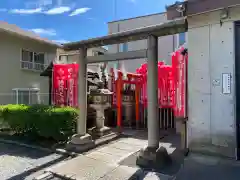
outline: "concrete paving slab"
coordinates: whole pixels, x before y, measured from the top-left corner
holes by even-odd
[[[133,152],[136,151],[140,150],[142,147],[142,146],[131,145],[126,143],[118,142],[116,142],[111,144],[107,147],[111,147],[124,150],[131,151]]]
[[[117,163],[119,160],[120,159],[123,157],[115,154],[109,154],[97,151],[86,155],[86,157],[89,157],[93,159],[98,160],[109,163]]]
[[[104,176],[104,175],[109,173],[115,169],[116,168],[109,164],[100,163],[96,163],[91,166],[90,166],[83,168],[80,169],[75,176],[72,176],[77,180],[97,180]]]
[[[147,140],[138,139],[132,138],[125,138],[118,141],[118,142],[130,144],[135,146],[139,146],[143,147],[147,145]]]
[[[65,162],[66,163],[61,164],[61,166],[54,167],[48,170],[49,172],[62,176],[66,176],[73,179],[85,180],[94,180],[99,179],[99,178],[104,176],[105,174],[110,172],[117,167],[117,165],[104,163],[103,161],[99,161],[85,156],[80,156],[75,158]]]
[[[133,152],[129,150],[127,150],[119,149],[111,147],[104,147],[102,148],[97,150],[97,151],[102,152],[109,154],[115,154],[121,156],[123,156],[127,154]]]
[[[139,168],[135,168],[124,166],[120,166],[118,167],[111,172],[107,174],[103,177],[98,180],[127,180],[134,179],[135,176],[136,177],[140,170]]]
[[[92,163],[93,160],[85,157],[84,156],[81,156],[74,158],[70,160],[57,164],[57,165],[50,168],[45,171],[51,172],[55,174],[64,175],[70,175],[68,174],[74,175],[76,171],[78,171],[80,163],[83,164],[85,164],[85,160],[88,163]]]
[[[61,176],[66,176],[73,179],[84,179],[89,180],[94,179],[94,180],[105,176],[111,179],[110,177],[114,177],[113,180],[117,179],[113,176],[115,175],[120,178],[120,176],[124,176],[129,177],[133,175],[138,169],[137,167],[128,167],[128,170],[122,168],[118,168],[118,163],[130,155],[142,148],[142,142],[140,139],[139,141],[132,138],[125,138],[118,141],[108,144],[103,147],[90,152],[85,155],[82,155],[73,159],[69,160],[54,167],[48,171]],[[119,174],[121,170],[122,175]],[[114,172],[113,170],[116,168],[117,168]],[[106,176],[107,173],[110,176]]]
[[[160,171],[157,173],[145,172],[139,168],[136,164],[136,159],[138,151],[142,148],[147,145],[147,141],[143,139],[127,138],[123,138],[119,140],[98,148],[86,154],[65,162],[60,165],[59,164],[57,168],[53,168],[49,171],[62,176],[67,176],[72,179],[83,180],[137,180],[135,179],[144,180],[169,180],[173,179],[172,173],[173,175],[177,172],[169,172],[165,173]],[[161,144],[174,154],[175,151],[170,149],[176,148],[172,143],[162,141]],[[169,175],[163,175],[167,173]]]

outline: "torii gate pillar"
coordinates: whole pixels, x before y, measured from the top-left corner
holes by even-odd
[[[79,111],[79,116],[77,120],[77,134],[75,134],[72,138],[70,143],[73,145],[82,145],[78,147],[84,149],[86,146],[89,147],[93,145],[93,141],[91,135],[90,135],[86,133],[87,127],[87,64],[86,60],[87,54],[87,48],[82,47],[82,48],[79,49],[79,56],[78,61],[79,65],[78,84],[78,97]]]
[[[160,134],[160,128],[158,114],[158,37],[150,35],[148,38],[148,48],[147,53],[148,63],[147,61],[148,66],[148,70],[147,89],[148,96],[147,115],[148,119],[147,123],[148,127],[148,146],[144,149],[141,150],[139,155],[137,159],[137,164],[140,166],[145,167],[160,166],[164,166],[171,161],[170,157],[167,152],[166,148],[162,147],[159,148]]]

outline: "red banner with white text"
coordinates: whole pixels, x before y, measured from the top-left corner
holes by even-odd
[[[52,78],[53,82],[52,91],[53,95],[52,97],[52,101],[54,105],[62,106],[66,106],[77,107],[78,105],[78,64],[54,64],[53,69],[53,74]]]
[[[188,55],[186,52],[185,54],[183,53],[185,49],[186,48],[182,47],[177,50],[177,51],[173,53],[172,58],[172,62],[174,78],[175,85],[175,102],[174,113],[176,117],[186,118],[187,116],[187,73]]]

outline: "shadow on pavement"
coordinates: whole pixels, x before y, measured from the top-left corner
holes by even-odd
[[[156,172],[151,171],[147,171],[143,169],[139,169],[141,170],[135,171],[137,172],[133,174],[128,180],[173,180],[174,178],[175,177],[163,174]]]
[[[167,175],[173,176],[178,173],[182,166],[183,166],[185,157],[184,154],[184,153],[181,149],[181,136],[177,134],[171,134],[167,136],[160,140],[160,146],[164,146],[166,148],[172,159],[172,164],[168,167],[164,168],[166,169],[160,169],[156,171]]]
[[[165,146],[171,156],[173,161],[172,165],[166,168],[162,169],[155,169],[156,174],[155,172],[154,176],[162,180],[166,180],[175,178],[175,180],[211,180],[215,179],[220,180],[239,180],[240,174],[240,163],[233,160],[228,160],[220,158],[209,156],[203,155],[191,154],[186,158],[181,150],[181,146],[180,135],[172,134],[167,134],[169,135],[163,134],[160,139],[160,146]],[[130,156],[120,162],[120,165],[123,165],[131,167],[137,167],[136,163],[137,155],[138,157],[138,152]],[[129,180],[139,179],[140,180],[146,178],[152,170],[150,169],[141,169],[135,173]],[[137,134],[132,138],[141,139],[146,139],[146,132],[141,134]]]
[[[157,172],[157,173],[161,173],[163,176],[165,175],[169,177],[170,176],[175,176],[179,171],[183,165],[185,156],[184,155],[182,151],[180,149],[181,143],[180,139],[181,137],[180,136],[175,134],[172,134],[161,138],[160,142],[160,146],[164,146],[166,148],[172,159],[172,164],[164,168],[153,170]],[[138,167],[136,163],[137,157],[139,152],[137,152],[122,160],[119,164],[122,165],[130,167]],[[150,171],[153,169],[142,169],[142,171]],[[145,136],[141,136],[139,139],[143,139],[144,137]],[[138,139],[139,138],[136,136],[134,138]]]
[[[22,157],[27,157],[33,159],[38,159],[43,157],[48,156],[53,153],[49,152],[48,152],[40,150],[28,148],[16,145],[8,144],[4,143],[0,143],[0,156],[2,155],[6,155]]]
[[[240,164],[233,160],[226,160],[214,157],[192,154],[185,160],[183,168],[180,171],[177,175],[176,180],[184,180],[188,179],[201,180],[214,180],[212,179],[221,180],[239,180],[240,174]]]
[[[10,178],[7,179],[9,180],[22,180],[31,175],[34,173],[35,173],[51,166],[64,160],[68,157],[66,156],[62,156],[58,158],[53,160],[41,165],[36,167],[23,172],[23,173],[16,175]]]

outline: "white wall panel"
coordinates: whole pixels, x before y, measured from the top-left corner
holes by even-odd
[[[189,96],[188,103],[189,107],[188,136],[188,141],[189,145],[195,146],[195,144],[199,142],[204,143],[208,143],[211,141],[210,138],[210,80],[209,73],[210,75],[209,68],[209,25],[204,27],[200,27],[188,32],[189,62],[188,69],[189,74],[188,79],[188,90]]]
[[[214,145],[227,147],[234,146],[234,106],[233,102],[234,98],[234,86],[233,81],[234,75],[233,77],[234,69],[234,56],[233,51],[234,47],[233,34],[233,22],[226,22],[221,25],[219,24],[210,25],[210,68],[212,85],[211,86],[211,126],[212,142]],[[231,82],[231,94],[223,94],[222,87],[223,89],[222,76],[223,73],[230,73],[232,77]],[[220,80],[220,84],[216,86],[213,82],[216,80]]]
[[[236,7],[232,8],[229,8],[229,17],[220,23],[220,16],[221,10],[194,16],[188,18],[189,31],[188,36],[189,58],[189,104],[188,143],[190,148],[211,152],[231,157],[235,157],[235,150],[236,146],[235,139],[235,99],[234,84],[235,80],[234,69],[235,64],[234,43],[234,21],[240,20],[240,7]],[[231,73],[231,94],[223,94],[222,88],[222,73]],[[210,137],[210,142],[208,142],[199,137]],[[202,149],[204,145],[206,148]]]

